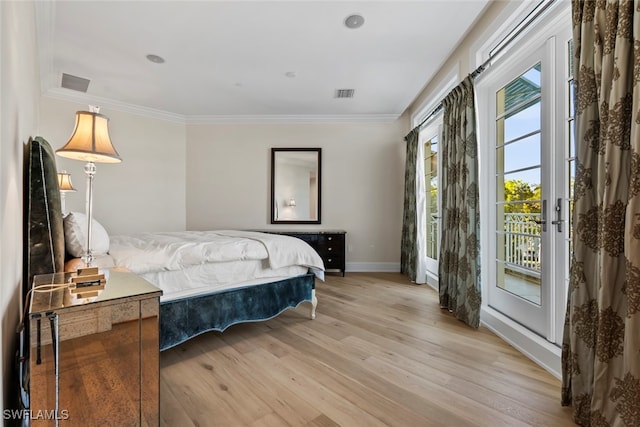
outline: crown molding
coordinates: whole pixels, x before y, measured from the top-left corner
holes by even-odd
[[[115,110],[140,116],[168,121],[176,123],[185,124],[186,120],[185,116],[147,107],[143,107],[110,99],[90,95],[68,89],[60,88],[53,88],[44,92],[42,96],[60,100],[85,104],[95,105],[105,109]]]
[[[296,124],[343,123],[388,123],[396,120],[401,116],[394,114],[373,114],[371,115],[213,115],[191,116],[186,116],[186,123],[191,125],[210,124]]]
[[[313,124],[368,123],[389,123],[398,119],[401,115],[395,114],[333,115],[204,115],[186,116],[146,107],[144,107],[78,92],[63,88],[51,88],[43,93],[43,97],[84,104],[89,104],[123,112],[187,125],[230,124]]]

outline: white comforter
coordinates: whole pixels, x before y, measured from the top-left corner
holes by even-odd
[[[210,263],[220,263],[243,260],[265,260],[270,268],[275,269],[297,265],[310,268],[319,279],[324,279],[323,271],[324,267],[321,258],[306,242],[289,236],[236,230],[218,230],[214,231],[195,231],[144,233],[132,235],[111,236],[109,253],[114,260],[115,265],[126,267],[134,273],[143,274],[164,271],[176,271],[199,265]]]

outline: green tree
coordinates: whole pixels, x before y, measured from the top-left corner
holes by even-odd
[[[505,181],[504,186],[504,199],[506,203],[504,207],[505,212],[510,213],[540,213],[541,188],[539,184],[532,184],[519,179]],[[510,202],[526,202],[524,203],[508,203]]]

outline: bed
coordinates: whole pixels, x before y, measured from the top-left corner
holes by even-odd
[[[237,230],[225,230],[155,233],[142,233],[125,236],[110,236],[96,220],[92,224],[92,248],[97,252],[95,265],[105,269],[115,266],[124,267],[143,277],[163,290],[160,305],[160,350],[166,350],[207,331],[223,331],[232,324],[266,320],[274,317],[286,310],[307,302],[310,318],[315,318],[315,279],[323,279],[323,264],[317,253],[306,243],[299,239],[288,236]],[[79,255],[86,219],[80,212],[62,217],[54,152],[45,140],[39,137],[30,141],[25,152],[25,213],[24,294],[28,290],[34,275],[62,271],[75,263],[70,261]]]

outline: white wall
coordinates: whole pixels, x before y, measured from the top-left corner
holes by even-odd
[[[343,229],[347,231],[348,250],[347,262],[352,271],[356,269],[398,270],[403,196],[404,153],[405,147],[403,140],[408,124],[405,116],[391,123],[232,125],[186,125],[102,108],[101,112],[110,118],[111,139],[124,160],[119,164],[98,164],[94,185],[94,216],[113,234],[142,231],[227,228],[256,229],[274,228]],[[270,225],[270,147],[322,147],[322,222],[320,226],[302,225],[292,226]],[[76,110],[87,110],[87,105],[45,97],[40,100],[40,133],[56,150],[64,145],[73,131]],[[82,162],[58,157],[58,168],[70,172],[77,192],[66,195],[67,211],[84,211],[85,182]]]
[[[186,226],[185,164],[185,125],[102,108],[100,112],[110,118],[109,127],[111,140],[124,161],[117,164],[96,164],[97,172],[94,179],[94,218],[104,225],[110,234],[120,234],[144,231],[167,231],[184,230]],[[64,146],[73,132],[76,111],[89,109],[89,105],[42,97],[40,104],[40,133],[55,150]],[[86,175],[83,170],[84,162],[58,157],[57,162],[58,169],[70,171],[73,184],[78,191],[66,195],[66,210],[85,212]]]
[[[347,269],[399,269],[403,195],[404,157],[405,147],[403,140],[409,126],[405,116],[392,123],[320,124],[189,125],[187,132],[187,229],[239,228],[244,229],[343,229],[347,231]],[[270,151],[272,147],[322,147],[321,225],[270,225]]]
[[[348,245],[347,262],[351,270],[398,270],[403,196],[404,155],[405,149],[403,138],[409,125],[405,116],[391,123],[325,124],[282,124],[186,125],[102,108],[101,112],[110,118],[111,139],[124,160],[119,164],[98,164],[94,185],[94,215],[112,235],[139,231],[228,228],[249,229],[281,228],[330,229],[346,229]],[[318,226],[304,225],[270,225],[270,147],[322,147],[322,224]],[[87,105],[44,97],[40,101],[40,133],[56,150],[64,145],[73,131],[76,110],[87,110]],[[85,183],[82,162],[58,157],[58,168],[70,172],[77,192],[66,195],[67,211],[84,211]]]
[[[2,408],[16,408],[18,389],[14,372],[14,357],[17,346],[16,329],[21,312],[20,298],[22,281],[22,213],[24,148],[30,137],[37,135],[39,87],[34,6],[32,2],[4,2],[0,3],[0,97],[1,101],[0,108],[0,313],[2,313],[2,338],[0,342],[0,351],[2,355],[2,368],[0,372],[3,387],[1,392]]]

